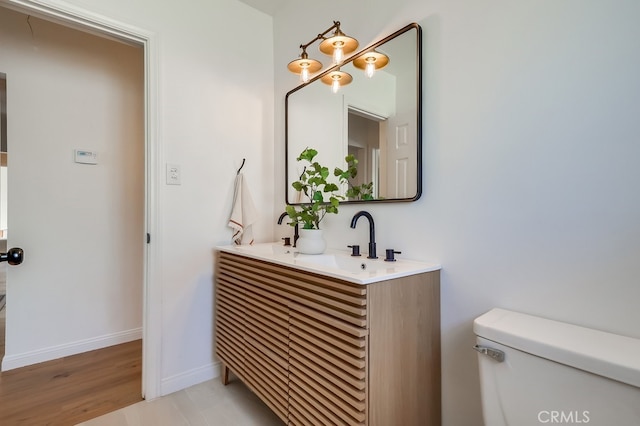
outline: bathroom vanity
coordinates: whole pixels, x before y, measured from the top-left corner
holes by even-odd
[[[287,425],[426,425],[441,425],[439,265],[405,261],[385,262],[381,259],[354,258],[338,251],[320,255],[300,255],[273,244],[262,244],[256,246],[222,247],[216,252],[215,295],[215,352],[221,363],[223,384],[228,383],[230,371],[257,394]]]

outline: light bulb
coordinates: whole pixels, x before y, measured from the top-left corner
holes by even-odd
[[[368,62],[366,65],[365,69],[365,73],[367,77],[372,78],[375,72],[375,66],[373,62]]]
[[[334,94],[338,92],[340,88],[340,85],[339,78],[334,78],[332,84],[331,89]]]
[[[300,78],[303,83],[305,83],[309,81],[309,73],[308,66],[303,66],[301,69]]]
[[[335,43],[334,44],[334,48],[333,59],[335,64],[339,64],[343,62],[344,56],[343,47],[344,43],[342,42],[337,42]]]

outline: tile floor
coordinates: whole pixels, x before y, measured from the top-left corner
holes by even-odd
[[[282,426],[283,422],[245,386],[239,380],[233,380],[226,386],[222,385],[219,378],[217,378],[149,402],[143,401],[116,411],[80,424],[82,426],[264,426]]]

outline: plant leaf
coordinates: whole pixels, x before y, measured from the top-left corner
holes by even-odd
[[[324,191],[325,193],[337,191],[339,190],[339,188],[336,184],[332,183],[326,183],[324,187]]]
[[[305,160],[311,162],[312,162],[314,157],[317,155],[317,151],[313,149],[309,148],[304,149],[297,159],[297,161]]]

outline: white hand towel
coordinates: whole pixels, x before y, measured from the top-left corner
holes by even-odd
[[[253,244],[252,226],[257,220],[258,214],[247,186],[242,174],[241,173],[236,176],[235,184],[234,197],[231,215],[229,221],[228,226],[234,229],[233,240],[236,245],[247,244]]]

